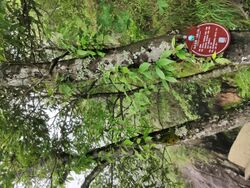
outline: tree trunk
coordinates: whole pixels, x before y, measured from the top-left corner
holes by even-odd
[[[77,81],[88,80],[96,77],[100,71],[100,67],[105,67],[107,70],[115,64],[124,65],[137,65],[145,61],[152,62],[157,61],[164,50],[170,49],[171,46],[170,41],[173,36],[169,35],[160,37],[146,40],[126,46],[117,48],[109,51],[104,58],[100,58],[72,59],[59,61],[53,71],[54,74],[58,74],[63,77],[71,77],[71,79]],[[15,63],[10,64],[6,63],[3,63],[0,68],[0,85],[3,87],[29,87],[36,84],[42,80],[51,80],[52,78],[50,74],[51,62],[45,63],[31,63],[27,64]],[[250,41],[249,32],[232,32],[232,41],[230,46],[225,53],[226,58],[229,58],[234,63],[239,64],[243,63],[246,64],[250,63],[250,49],[248,45]],[[178,41],[183,41],[182,36],[177,36]]]
[[[187,122],[176,126],[149,133],[148,136],[151,137],[154,143],[161,143],[169,145],[184,144],[182,143],[189,144],[196,144],[197,140],[226,131],[234,129],[243,125],[250,121],[250,103],[248,102],[243,104],[237,108],[235,108],[225,111],[219,115],[217,114],[208,118],[204,118],[194,121]],[[86,155],[90,157],[95,160],[102,160],[101,156],[102,152],[104,155],[105,153],[115,151],[115,155],[121,155],[120,151],[124,146],[123,144],[124,140],[99,148],[89,151]],[[137,139],[142,139],[144,135],[139,135],[129,139],[135,144],[132,148],[136,148],[137,143]]]

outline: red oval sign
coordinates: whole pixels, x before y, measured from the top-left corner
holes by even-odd
[[[215,51],[217,55],[218,54],[224,51],[229,46],[230,40],[230,34],[227,29],[222,26],[218,24],[212,23],[206,23],[202,24],[192,28],[189,32],[186,39],[186,43],[189,50],[191,52],[197,55],[198,56],[204,57],[208,57],[212,55]]]

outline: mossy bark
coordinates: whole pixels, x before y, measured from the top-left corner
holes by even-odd
[[[156,127],[161,128],[163,124],[165,128],[174,126],[181,123],[211,116],[212,115],[220,113],[229,108],[234,107],[249,99],[250,84],[250,80],[247,75],[250,75],[250,69],[244,68],[238,71],[234,72],[227,71],[227,73],[213,77],[210,79],[204,79],[200,78],[199,80],[192,82],[187,82],[183,81],[173,85],[169,92],[161,92],[160,94],[156,94],[152,97],[151,116]],[[205,78],[207,78],[205,74]]]
[[[139,66],[139,64],[146,61],[151,62],[157,61],[164,50],[170,49],[171,44],[170,43],[172,35],[167,35],[142,41],[126,46],[109,50],[104,58],[98,58],[74,59],[59,61],[53,72],[55,75],[59,75],[62,77],[69,77],[75,81],[85,81],[97,78],[100,73],[100,68],[109,69],[116,64],[123,65],[127,65]],[[2,63],[0,69],[0,85],[6,87],[29,87],[37,83],[41,79],[49,81],[52,79],[49,73],[50,63],[32,63],[27,64],[14,63],[12,64]],[[250,64],[250,50],[248,46],[250,39],[249,32],[232,32],[232,44],[226,52],[225,54],[234,64]],[[181,36],[177,36],[180,40],[182,39]]]

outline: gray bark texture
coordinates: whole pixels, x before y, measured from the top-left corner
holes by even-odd
[[[197,141],[209,136],[217,134],[226,130],[231,130],[236,128],[242,126],[248,122],[250,122],[250,103],[246,102],[240,106],[223,112],[224,113],[214,115],[210,117],[188,122],[172,127],[149,133],[149,135],[154,143],[171,145],[184,144],[195,144]],[[88,152],[87,155],[95,160],[102,160],[100,157],[102,153],[110,152],[111,151],[115,151],[119,155],[119,151],[122,147],[123,139],[122,141],[115,143],[99,148],[93,150]],[[143,137],[143,135],[139,135],[129,139],[136,144],[136,140]]]
[[[103,69],[109,69],[116,64],[123,65],[137,65],[146,61],[149,62],[154,62],[159,59],[163,51],[169,49],[171,45],[170,42],[173,37],[172,35],[167,35],[165,36],[159,37],[142,41],[122,47],[111,50],[102,58],[71,59],[59,61],[53,70],[53,74],[57,74],[63,77],[71,77],[72,80],[79,81],[93,79],[97,78],[102,68]],[[50,80],[54,77],[50,75],[51,62],[45,63],[32,63],[26,64],[16,63],[3,63],[0,67],[0,85],[3,87],[30,87],[38,83],[42,80]],[[236,64],[250,64],[250,48],[247,47],[250,42],[250,32],[231,32],[232,39],[231,44],[225,53],[225,57],[229,59]],[[177,41],[183,41],[182,37],[177,35]]]
[[[160,148],[172,145],[179,145],[184,144],[190,146],[199,145],[203,142],[203,148],[209,140],[202,140],[206,137],[218,134],[226,130],[229,131],[241,126],[250,121],[250,103],[247,102],[236,108],[224,112],[223,114],[211,116],[212,117],[189,122],[173,127],[149,133],[148,136],[152,137],[152,142],[156,143]],[[187,187],[198,188],[203,187],[208,188],[212,187],[217,188],[224,187],[235,188],[237,187],[242,188],[246,188],[250,186],[250,181],[245,181],[241,170],[235,165],[229,162],[225,154],[216,153],[212,151],[212,154],[216,157],[207,163],[197,161],[192,164],[183,166],[179,169],[182,175],[186,180]],[[127,155],[131,155],[137,147],[136,140],[139,138],[143,139],[143,135],[139,135],[129,139],[134,142],[134,145],[127,147],[122,145],[123,141],[122,141],[89,151],[86,156],[90,157],[95,160],[101,162],[105,161],[105,154],[110,151],[114,157],[118,158],[126,155],[121,151],[127,151]],[[98,165],[87,177],[87,178],[83,185],[89,185],[102,168],[103,167]],[[142,142],[141,144],[146,144]]]

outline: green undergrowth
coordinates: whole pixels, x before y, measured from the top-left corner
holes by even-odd
[[[101,0],[99,1],[86,1],[82,2],[80,7],[73,3],[68,2],[59,6],[58,11],[53,12],[53,9],[49,10],[49,6],[56,7],[57,5],[51,6],[47,0],[43,5],[52,16],[47,23],[46,30],[51,40],[61,46],[71,49],[70,44],[74,44],[84,49],[90,46],[93,48],[113,47],[128,44],[132,42],[165,34],[177,29],[178,30],[185,33],[191,26],[205,22],[215,22],[223,25],[229,29],[244,29],[249,28],[249,19],[245,15],[240,6],[232,1],[216,0],[210,0],[206,1],[202,0],[155,0],[151,1],[141,0],[136,0],[132,1],[124,0],[118,1]],[[65,9],[69,10],[65,16]],[[65,28],[65,23],[67,24]]]
[[[36,45],[40,44],[41,39],[46,45],[50,43],[59,48],[67,49],[72,57],[103,56],[105,49],[113,48],[129,44],[133,42],[166,34],[177,30],[184,34],[188,31],[191,26],[206,22],[215,22],[223,25],[229,29],[244,30],[249,29],[250,23],[249,19],[247,15],[249,10],[249,1],[245,0],[243,6],[232,0],[156,0],[149,1],[145,0],[135,0],[131,1],[125,0],[116,1],[104,0],[97,1],[85,0],[74,1],[66,0],[58,2],[54,2],[47,0],[36,0],[40,11],[41,18],[37,20],[35,10],[31,11],[30,16],[33,20],[32,31],[35,33],[33,37],[26,36],[26,38],[20,35],[26,35],[23,31],[23,25],[16,17],[19,13],[20,6],[12,7],[10,1],[5,8],[0,8],[0,20],[3,26],[0,32],[0,39],[1,43],[0,50],[0,60],[14,61],[10,51],[22,51],[20,61],[24,59],[28,62],[31,55],[26,53],[33,50],[25,48],[26,40],[32,42],[37,41]],[[39,57],[44,61],[61,54],[58,52],[48,54],[46,58],[44,54],[39,52]],[[7,53],[2,49],[10,49]],[[13,36],[7,33],[14,33]],[[40,31],[44,31],[41,36]]]
[[[201,22],[214,22],[219,23],[225,26],[230,29],[236,29],[234,28],[244,27],[244,25],[250,26],[248,22],[247,24],[247,19],[237,3],[232,2],[234,1],[222,0],[207,0],[209,1],[201,0],[195,0],[196,12],[197,17],[199,18]]]
[[[121,43],[125,43],[142,39],[164,34],[176,29],[185,32],[190,26],[205,22],[215,22],[223,25],[229,29],[236,29],[249,28],[249,21],[240,7],[240,5],[232,1],[226,0],[207,0],[209,1],[201,0],[155,0],[151,1],[141,0],[136,0],[132,1],[124,0],[111,2],[107,0],[102,0],[98,7],[98,23],[102,25],[101,30],[110,33],[114,33],[119,39]]]
[[[243,9],[247,11],[250,11],[250,1],[248,0],[244,0],[242,1],[243,3]]]
[[[246,69],[246,70],[241,71],[236,74],[234,78],[236,85],[238,86],[241,97],[245,98],[249,98],[250,96],[250,69]]]

